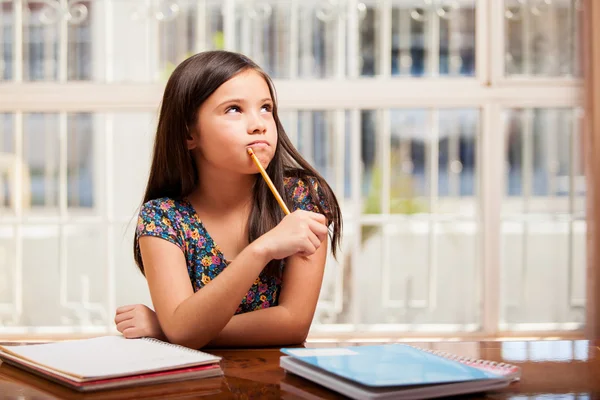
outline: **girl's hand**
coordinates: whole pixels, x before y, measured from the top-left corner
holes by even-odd
[[[166,340],[154,311],[141,304],[123,306],[117,309],[114,320],[117,326],[117,330],[126,338],[150,337],[162,340]]]
[[[321,245],[323,241],[327,238],[328,230],[326,223],[326,218],[321,214],[302,210],[298,210],[286,216],[275,228],[273,228],[255,241],[256,245],[265,251],[269,259],[282,259],[297,254],[304,256],[312,255]]]

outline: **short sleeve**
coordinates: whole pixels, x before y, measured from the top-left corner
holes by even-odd
[[[288,177],[284,182],[288,196],[291,200],[294,211],[299,209],[323,214],[327,214],[329,210],[323,191],[315,178],[306,178]]]
[[[185,243],[180,232],[179,226],[181,215],[176,209],[174,201],[170,199],[156,199],[145,203],[139,212],[136,230],[136,243],[139,238],[143,236],[152,236],[161,238],[170,242],[176,245],[183,250],[185,249]]]

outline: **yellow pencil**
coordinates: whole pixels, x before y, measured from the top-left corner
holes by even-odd
[[[290,212],[280,195],[274,186],[270,178],[263,167],[251,148],[247,148],[247,152],[251,157],[259,169],[262,176],[272,192],[279,204],[286,216],[291,213]]]

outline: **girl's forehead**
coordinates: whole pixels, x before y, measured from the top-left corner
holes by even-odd
[[[261,74],[254,70],[247,70],[236,75],[221,85],[213,94],[217,96],[229,96],[234,95],[240,97],[250,97],[248,98],[258,97],[262,98],[266,97],[270,97],[269,87],[265,79]]]

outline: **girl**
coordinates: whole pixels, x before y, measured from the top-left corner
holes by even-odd
[[[134,239],[134,256],[136,263],[146,278],[155,312],[140,304],[118,308],[115,318],[118,330],[127,338],[150,336],[192,348],[211,346],[236,346],[240,347],[295,344],[304,342],[311,324],[320,291],[326,258],[328,232],[334,257],[340,241],[341,217],[338,202],[330,187],[293,147],[279,120],[272,80],[254,62],[240,54],[222,51],[211,51],[194,55],[180,64],[167,82],[160,111],[151,169]],[[247,152],[248,147],[253,150],[292,212],[285,216]]]

